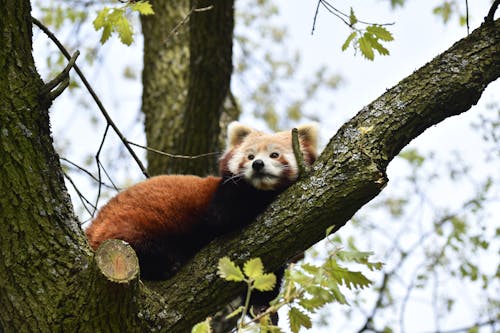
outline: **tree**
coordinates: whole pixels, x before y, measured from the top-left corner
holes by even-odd
[[[30,2],[5,0],[1,7],[0,40],[4,46],[0,52],[0,97],[2,130],[0,143],[2,172],[0,178],[4,194],[0,199],[2,219],[1,229],[0,290],[0,325],[1,331],[138,331],[159,329],[170,332],[185,332],[197,321],[214,312],[238,293],[238,288],[217,279],[214,273],[218,259],[225,255],[243,260],[250,255],[261,257],[269,268],[275,268],[291,257],[323,238],[325,229],[332,224],[330,216],[335,216],[333,232],[342,227],[357,210],[379,193],[387,181],[385,171],[388,164],[401,149],[424,130],[448,117],[464,112],[477,102],[486,86],[500,75],[500,21],[490,19],[477,30],[391,89],[348,121],[331,140],[310,173],[280,197],[265,214],[240,234],[213,243],[203,250],[171,280],[146,286],[139,282],[134,262],[130,263],[131,276],[126,279],[127,283],[116,283],[103,269],[104,252],[93,255],[75,219],[65,190],[60,167],[50,137],[48,107],[59,91],[60,80],[46,84],[41,81],[34,67],[31,52]],[[228,91],[218,96],[219,112]],[[190,24],[194,31],[197,20],[193,18]],[[303,237],[286,237],[290,232]],[[217,10],[197,14],[209,15]],[[193,92],[187,94],[189,104]]]

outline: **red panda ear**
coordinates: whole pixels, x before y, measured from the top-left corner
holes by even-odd
[[[297,127],[299,137],[302,145],[303,145],[310,149],[313,155],[317,156],[319,128],[318,123],[314,122],[313,123],[305,124]]]
[[[253,131],[255,131],[253,129],[240,123],[236,121],[232,121],[228,126],[227,135],[227,146],[228,148],[232,148],[242,143],[246,136],[247,136]]]

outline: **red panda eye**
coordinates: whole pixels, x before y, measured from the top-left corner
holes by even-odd
[[[256,157],[252,154],[250,154],[246,157],[250,160],[252,160]]]
[[[279,157],[279,153],[275,152],[273,152],[269,155],[271,156],[269,157],[274,159]]]

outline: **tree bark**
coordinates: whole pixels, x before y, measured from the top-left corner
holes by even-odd
[[[219,123],[224,109],[224,102],[229,92],[229,84],[232,71],[232,42],[234,23],[234,0],[185,0],[181,1],[152,1],[156,15],[142,17],[142,26],[144,37],[143,101],[142,110],[145,115],[145,127],[148,145],[168,153],[193,156],[209,153],[213,154],[198,159],[170,158],[152,153],[148,154],[148,169],[151,174],[173,174],[177,173],[202,175],[216,174],[216,160],[221,147],[219,139],[220,127]]]
[[[409,142],[427,128],[450,116],[460,114],[476,103],[487,84],[500,76],[500,20],[480,28],[394,87],[361,111],[341,128],[327,146],[309,175],[281,195],[262,216],[239,234],[223,236],[206,247],[171,280],[143,286],[132,273],[128,283],[111,278],[96,261],[74,217],[50,134],[48,112],[44,96],[39,96],[44,85],[35,69],[31,53],[31,29],[29,0],[3,0],[0,9],[0,149],[0,181],[2,192],[0,198],[0,332],[143,332],[147,331],[188,332],[194,323],[213,313],[238,293],[240,286],[225,282],[216,275],[217,260],[226,254],[239,263],[251,257],[261,257],[268,269],[275,269],[297,253],[304,250],[324,237],[326,228],[333,224],[337,231],[362,206],[378,194],[387,181],[385,169],[394,156]],[[125,257],[128,250],[123,247]]]
[[[67,311],[76,306],[75,299],[69,296],[73,294],[78,295],[82,280],[82,267],[88,263],[90,253],[81,249],[86,240],[73,215],[70,200],[65,188],[58,157],[54,151],[50,135],[48,110],[39,92],[43,90],[43,82],[36,71],[31,51],[31,22],[29,1],[2,1],[0,8],[0,123],[0,186],[2,192],[0,196],[0,309],[0,331],[10,332],[33,331],[49,331],[54,324],[74,321],[76,317],[71,315],[73,310]]]

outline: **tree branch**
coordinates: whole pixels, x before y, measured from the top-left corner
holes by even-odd
[[[490,22],[489,23],[493,22],[494,18],[494,15],[497,9],[500,4],[500,0],[495,0],[490,8],[490,9],[486,17],[485,16],[485,21],[486,23]]]
[[[186,332],[195,323],[214,313],[241,291],[242,286],[227,283],[216,276],[218,258],[227,255],[239,264],[252,257],[262,257],[267,269],[276,269],[290,258],[324,238],[326,228],[334,224],[334,232],[341,228],[362,206],[378,195],[387,182],[386,167],[402,148],[428,128],[449,117],[460,114],[476,104],[487,85],[500,76],[500,19],[490,24],[485,24],[389,90],[342,126],[326,147],[308,175],[281,195],[257,221],[238,234],[221,237],[202,250],[175,276],[167,281],[149,285],[150,296],[142,298],[142,306],[150,308],[164,296],[163,310],[169,315],[155,321],[171,332]]]
[[[69,72],[71,68],[75,66],[76,59],[81,53],[77,50],[69,60],[69,61],[65,68],[53,79],[45,84],[43,88],[41,93],[44,99],[45,99],[50,103],[58,97],[69,85]]]

